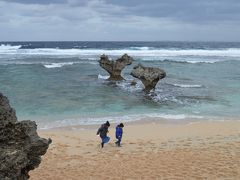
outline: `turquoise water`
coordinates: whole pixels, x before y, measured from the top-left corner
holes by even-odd
[[[170,121],[181,121],[187,118],[193,118],[201,120],[208,119],[224,120],[229,119],[239,119],[240,95],[240,43],[206,43],[144,42],[18,42],[12,43],[2,42],[0,46],[0,91],[9,97],[11,104],[17,110],[17,115],[20,120],[27,119],[36,120],[41,128],[72,125],[101,123],[106,120],[115,121],[127,121],[136,120],[145,117],[158,117]],[[159,82],[155,91],[148,94],[142,92],[142,84],[138,80],[136,86],[129,85],[133,78],[129,75],[132,68],[139,63],[148,66],[159,67],[167,71],[167,77]],[[107,73],[99,66],[97,61],[102,53],[109,54],[113,59],[126,52],[135,58],[134,63],[122,71],[126,81],[116,83],[107,81]]]

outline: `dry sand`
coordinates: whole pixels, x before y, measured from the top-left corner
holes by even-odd
[[[114,127],[110,128],[110,133],[111,141],[104,148],[100,148],[100,140],[96,133],[96,127],[85,129],[72,130],[64,129],[41,131],[38,133],[44,137],[50,137],[53,141],[48,151],[44,157],[39,167],[30,173],[31,179],[36,180],[81,180],[134,179],[140,180],[161,179],[232,179],[240,180],[240,121],[230,121],[228,122],[206,122],[187,124],[162,124],[153,122],[149,123],[125,124],[122,147],[116,147],[114,143]]]

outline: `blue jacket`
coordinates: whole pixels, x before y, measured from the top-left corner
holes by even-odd
[[[117,139],[121,139],[122,138],[123,130],[120,126],[119,128],[119,124],[116,128],[116,133],[115,134]]]

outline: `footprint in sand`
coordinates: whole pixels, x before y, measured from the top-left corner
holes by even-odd
[[[85,145],[87,146],[93,146],[95,144],[89,143],[87,144]]]
[[[131,142],[128,143],[131,144],[135,144],[137,143]]]
[[[92,152],[86,151],[88,152],[84,152],[83,154],[90,154]]]

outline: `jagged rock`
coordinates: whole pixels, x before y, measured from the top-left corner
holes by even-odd
[[[41,161],[41,156],[45,154],[52,139],[45,139],[39,137],[36,131],[37,130],[37,126],[35,122],[30,120],[18,122],[16,117],[15,110],[10,107],[8,99],[0,93],[0,180],[25,180],[29,178],[28,172],[33,169],[38,167]]]
[[[6,123],[13,122],[13,123],[17,121],[17,119],[16,115],[15,110],[10,107],[8,99],[0,93],[0,124]]]
[[[101,56],[99,62],[100,66],[107,71],[110,75],[109,79],[107,80],[115,80],[117,81],[125,79],[121,76],[121,72],[125,67],[126,66],[132,64],[133,58],[129,56],[126,54],[123,55],[123,56],[115,61],[111,60],[109,60],[108,56],[104,55]]]
[[[154,89],[159,80],[165,77],[166,75],[165,71],[158,68],[146,67],[145,67],[140,64],[138,64],[138,65],[134,67],[131,73],[132,76],[141,80],[145,87],[144,91],[148,92],[153,89]]]

